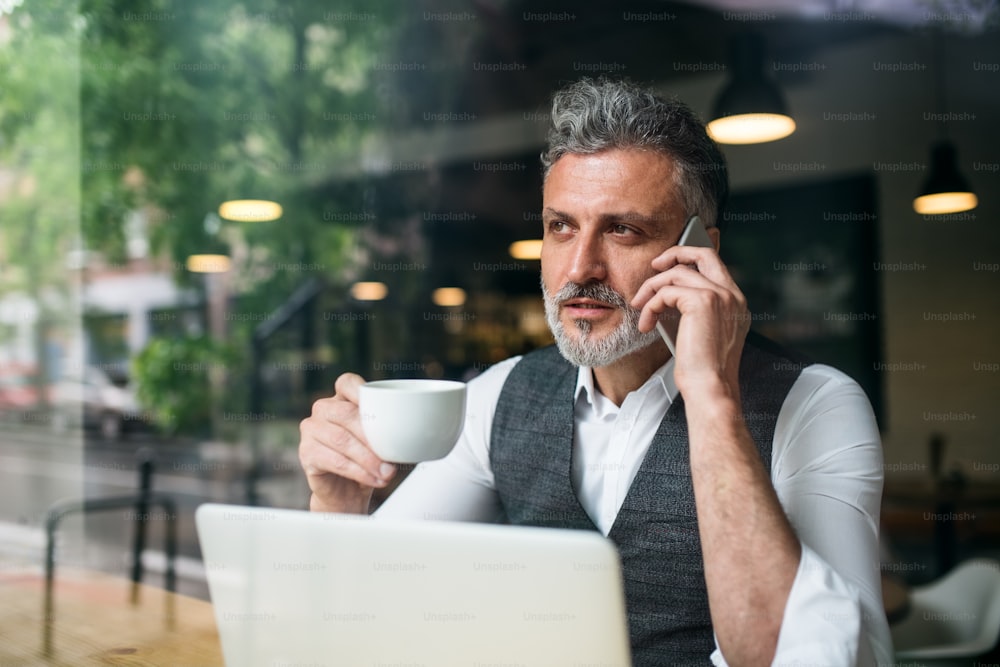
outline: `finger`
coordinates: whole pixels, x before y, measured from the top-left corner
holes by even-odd
[[[678,265],[687,265],[695,267],[698,271],[714,282],[727,286],[735,284],[728,271],[715,249],[692,246],[673,246],[652,260],[651,265],[654,269],[662,272]]]
[[[368,446],[357,408],[359,404],[359,388],[366,383],[365,379],[360,375],[352,373],[345,373],[337,378],[335,385],[336,398],[343,398],[351,405],[351,412],[341,421],[354,437],[349,443],[353,450],[355,445],[359,445],[362,450],[350,452],[354,454],[353,459],[383,480],[389,480],[396,473],[396,466],[380,459]],[[345,406],[337,406],[343,410]]]
[[[314,402],[312,418],[304,421],[301,428],[304,434],[307,433],[320,442],[354,461],[374,476],[389,480],[395,471],[395,467],[381,460],[368,446],[361,421],[358,406],[339,395]],[[355,386],[353,378],[347,378],[348,387]]]
[[[706,262],[711,257],[718,259],[718,254],[714,249],[695,246],[684,246],[676,245],[668,248],[652,260],[653,267],[664,270],[678,264],[688,264],[697,265],[699,261]]]
[[[638,330],[644,333],[652,330],[656,325],[657,321],[664,321],[677,320],[680,316],[680,311],[675,307],[680,296],[676,287],[668,286],[654,293],[650,299],[641,307],[640,315],[637,325]]]
[[[363,443],[367,443],[360,418],[359,407],[359,388],[367,382],[359,375],[352,373],[344,373],[338,377],[335,383],[335,394],[332,398],[322,399],[315,402],[313,406],[313,415],[323,420],[340,426],[346,429],[357,439]]]
[[[312,416],[317,419],[320,425],[329,424],[346,430],[355,438],[363,442],[367,442],[361,422],[358,403],[346,400],[340,393],[331,398],[319,399],[314,403]]]
[[[366,382],[362,376],[352,373],[344,373],[338,377],[335,383],[335,396],[342,398],[356,405],[358,404],[359,396],[358,388]]]
[[[370,486],[382,486],[395,474],[395,467],[381,460],[367,445],[364,441],[360,440],[349,430],[335,423],[310,418],[303,421],[300,427],[303,437],[300,446],[300,461],[308,477],[320,477],[329,473],[339,475]]]
[[[650,330],[655,326],[657,320],[674,313],[680,314],[691,311],[709,311],[714,312],[725,318],[745,317],[746,309],[746,301],[742,292],[737,288],[727,289],[714,283],[695,271],[678,266],[665,273],[649,279],[641,286],[640,291],[633,300],[633,307],[642,309],[637,327],[643,332]]]
[[[369,487],[384,487],[388,482],[390,475],[383,477],[375,474],[341,451],[320,445],[303,459],[303,466],[306,472],[310,487],[314,491],[322,491],[327,485],[336,482],[329,477],[334,476],[344,479],[350,480]]]
[[[670,269],[652,276],[642,284],[631,302],[632,307],[643,308],[646,302],[655,295],[657,291],[668,286],[678,286],[703,289],[721,289],[719,286],[689,265],[679,264]]]
[[[334,451],[360,467],[369,475],[380,481],[380,486],[392,478],[396,471],[396,466],[381,459],[369,446],[363,436],[359,438],[353,432],[345,431],[338,433],[334,433],[332,442]]]

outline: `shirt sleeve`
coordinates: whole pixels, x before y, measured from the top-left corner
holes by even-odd
[[[494,522],[501,518],[502,512],[490,465],[489,444],[497,400],[509,374],[521,357],[513,357],[493,366],[467,383],[466,418],[462,434],[452,452],[441,460],[420,463],[386,500],[373,515],[378,518]]]
[[[798,665],[865,666],[892,663],[892,643],[882,603],[878,543],[878,532],[883,475],[881,444],[877,424],[865,393],[850,377],[828,366],[814,365],[804,370],[788,395],[777,420],[772,453],[772,479],[780,502],[803,547],[800,562],[786,606],[773,664]],[[715,665],[727,665],[718,647],[711,657]]]

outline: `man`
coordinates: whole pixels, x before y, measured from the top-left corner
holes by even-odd
[[[378,515],[510,522],[601,531],[617,544],[622,560],[635,665],[717,664],[742,665],[864,665],[890,661],[891,645],[881,605],[876,534],[882,481],[880,438],[868,401],[856,383],[830,367],[808,364],[748,333],[750,319],[744,297],[719,258],[719,218],[728,187],[723,156],[689,109],[626,83],[583,80],[555,94],[548,148],[544,155],[542,287],[547,318],[558,345],[499,363],[469,384],[467,427],[453,453],[443,460],[419,465],[379,510]],[[373,489],[385,486],[395,471],[366,447],[357,412],[358,375],[339,377],[334,397],[317,401],[301,428],[300,458],[312,492],[312,510],[366,513]],[[715,249],[676,246],[683,226],[695,214],[707,225]],[[658,319],[676,321],[675,359],[654,329]]]

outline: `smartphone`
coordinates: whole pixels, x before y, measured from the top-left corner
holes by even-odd
[[[698,216],[694,215],[688,220],[679,240],[677,245],[714,248],[714,244],[709,236],[705,227]]]
[[[677,245],[714,248],[714,244],[708,234],[704,225],[698,216],[694,215],[687,222]],[[672,355],[676,357],[675,341],[679,317],[671,318],[669,323],[671,331],[669,333],[662,320],[657,322],[656,329],[666,344]]]

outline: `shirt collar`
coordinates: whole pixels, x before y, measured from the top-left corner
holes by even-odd
[[[678,393],[673,374],[674,359],[672,356],[666,363],[657,369],[637,391],[641,392],[650,391],[654,387],[660,387],[668,399],[668,404],[674,401]],[[578,370],[578,376],[574,396],[574,402],[578,401],[581,394],[592,409],[597,407],[595,398],[598,392],[594,386],[592,368],[580,366]]]

